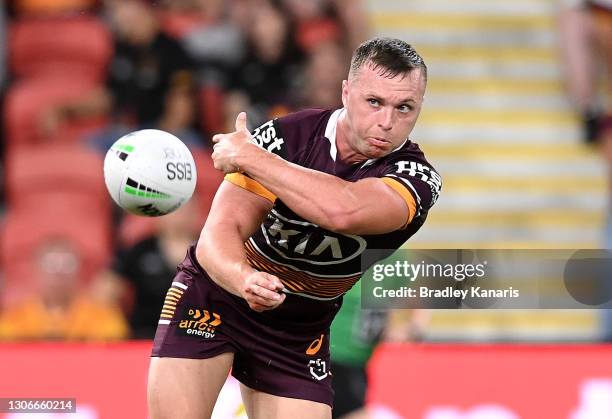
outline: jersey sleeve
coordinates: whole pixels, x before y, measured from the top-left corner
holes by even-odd
[[[299,159],[312,134],[313,121],[321,112],[316,113],[312,111],[302,111],[282,117],[270,120],[253,130],[251,134],[254,142],[261,148],[269,152],[277,155],[287,161],[299,164]],[[244,173],[232,173],[225,176],[225,180],[267,199],[274,203],[277,197],[259,183]]]
[[[239,172],[234,172],[226,175],[224,179],[229,182],[235,185],[247,190],[260,196],[268,200],[273,203],[275,202],[276,196],[266,188],[258,182],[248,176],[247,174]]]
[[[385,166],[381,175],[383,181],[401,195],[408,205],[410,214],[404,228],[414,219],[426,214],[430,208],[434,205],[437,200],[442,187],[442,178],[434,168],[421,156],[408,153],[398,153],[398,155],[393,157]]]
[[[327,121],[330,111],[313,109],[307,109],[268,121],[252,131],[252,136],[255,143],[260,147],[269,152],[273,153],[290,162],[299,164],[302,156],[307,148],[320,125]]]
[[[269,121],[254,129],[251,134],[254,141],[259,147],[267,151],[278,155],[287,160],[289,156],[289,145],[283,135],[280,125],[279,119],[274,119]]]

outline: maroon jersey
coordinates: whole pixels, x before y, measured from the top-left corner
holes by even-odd
[[[389,253],[398,248],[422,226],[432,205],[436,202],[442,183],[441,177],[427,161],[417,144],[408,140],[387,156],[352,165],[343,163],[337,156],[336,141],[336,124],[344,109],[334,111],[324,110],[306,110],[267,122],[253,131],[252,135],[260,147],[300,166],[334,175],[351,182],[370,177],[380,178],[402,196],[411,208],[411,221],[401,229],[386,234],[366,235],[353,235],[336,233],[304,220],[260,184],[244,175],[236,173],[226,176],[226,180],[266,197],[274,202],[273,208],[258,230],[245,244],[248,261],[256,269],[276,275],[284,284],[288,292],[309,299],[331,301],[343,295],[360,277],[363,269],[360,256],[367,249],[388,249]],[[291,298],[285,301],[283,306],[299,300]]]

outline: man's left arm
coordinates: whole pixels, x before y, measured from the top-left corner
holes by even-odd
[[[407,225],[416,213],[416,202],[408,192],[396,187],[385,178],[367,178],[354,182],[349,182],[332,175],[296,165],[262,149],[245,139],[249,134],[246,128],[246,116],[242,113],[237,120],[235,133],[216,136],[213,156],[215,167],[227,173],[241,171],[246,173],[280,199],[294,212],[309,221],[329,230],[347,234],[381,234],[397,230]]]

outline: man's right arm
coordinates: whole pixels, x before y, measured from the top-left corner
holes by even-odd
[[[279,292],[284,287],[276,276],[255,270],[247,261],[244,245],[245,241],[259,228],[263,220],[272,208],[272,202],[268,199],[228,182],[223,182],[215,197],[209,214],[199,239],[196,251],[197,259],[214,282],[229,292],[245,299],[254,310],[261,311],[274,308],[284,301],[285,295]]]

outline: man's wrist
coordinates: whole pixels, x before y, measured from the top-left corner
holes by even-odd
[[[237,268],[237,269],[239,281],[239,290],[240,296],[244,298],[243,293],[243,285],[247,278],[254,273],[257,272],[252,266],[245,262],[240,262]]]

